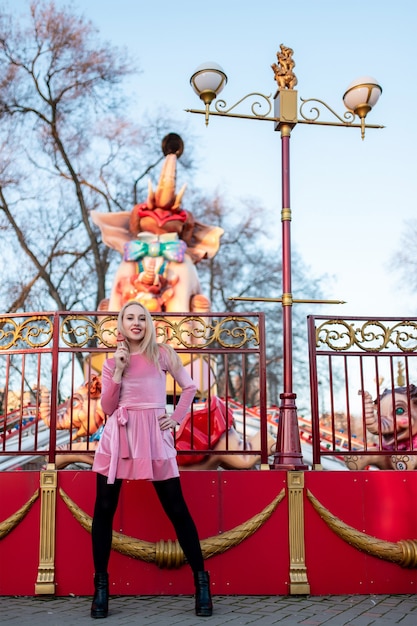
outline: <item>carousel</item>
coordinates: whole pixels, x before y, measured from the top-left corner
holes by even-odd
[[[125,301],[136,300],[151,310],[159,341],[173,345],[199,389],[188,416],[174,434],[183,489],[199,531],[213,594],[293,595],[413,593],[417,581],[416,496],[417,397],[415,368],[417,319],[372,319],[308,316],[309,346],[311,416],[299,415],[292,390],[283,391],[281,407],[267,405],[264,313],[213,313],[198,278],[198,263],[217,254],[223,230],[197,221],[182,205],[184,190],[176,191],[176,164],[184,148],[180,136],[170,133],[162,144],[165,159],[157,188],[129,212],[92,214],[92,221],[101,230],[103,241],[121,254],[109,296],[96,311],[12,314],[1,316],[0,353],[3,384],[0,423],[0,559],[0,595],[92,595],[91,525],[95,495],[95,474],[90,469],[106,417],[100,402],[102,363],[116,349],[116,315]],[[150,483],[143,481],[124,481],[113,530],[110,593],[122,595],[168,595],[193,593],[184,557]],[[174,382],[167,381],[167,406],[175,407],[179,393]]]

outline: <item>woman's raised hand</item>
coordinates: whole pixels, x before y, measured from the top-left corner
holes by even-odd
[[[129,350],[126,344],[124,337],[119,333],[117,336],[117,346],[116,350],[114,354],[115,364],[116,366],[115,373],[122,375],[129,362]]]

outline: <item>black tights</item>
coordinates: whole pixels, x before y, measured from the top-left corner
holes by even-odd
[[[179,477],[161,481],[154,481],[153,484],[159,499],[164,510],[174,527],[179,543],[190,566],[194,573],[204,570],[204,563],[196,527],[183,496],[181,485]],[[92,528],[93,560],[96,574],[107,572],[110,555],[112,538],[112,522],[118,503],[122,480],[116,479],[115,484],[108,484],[106,476],[97,473],[97,491]]]

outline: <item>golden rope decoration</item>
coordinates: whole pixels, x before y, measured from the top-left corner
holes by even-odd
[[[39,496],[39,490],[37,490],[27,502],[17,511],[4,521],[0,523],[0,540],[4,538],[8,534],[20,523],[29,511],[33,504]]]
[[[150,563],[154,563],[161,568],[179,568],[184,564],[185,558],[178,541],[165,541],[161,540],[156,543],[146,541],[127,536],[113,530],[112,548],[122,554]],[[202,554],[205,559],[220,554],[237,545],[255,533],[271,516],[285,495],[285,489],[282,490],[279,495],[262,511],[247,521],[220,535],[208,538],[201,541]],[[59,493],[72,514],[85,530],[91,532],[92,519],[74,503],[60,487]]]
[[[382,540],[366,534],[359,531],[346,524],[337,518],[316,499],[308,489],[307,496],[316,511],[329,527],[338,536],[357,549],[370,555],[388,561],[395,563],[405,568],[413,568],[417,567],[417,540],[401,540],[396,543]]]

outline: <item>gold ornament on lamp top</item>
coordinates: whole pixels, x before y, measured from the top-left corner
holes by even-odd
[[[280,90],[287,89],[292,90],[297,84],[297,79],[293,71],[295,63],[292,57],[293,53],[292,49],[281,44],[280,49],[277,53],[277,61],[279,62],[271,65],[274,72],[274,77]]]

